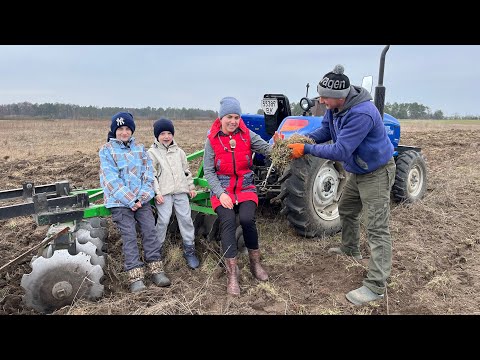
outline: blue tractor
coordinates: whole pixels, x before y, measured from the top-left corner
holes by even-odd
[[[269,160],[257,154],[254,160],[256,181],[259,198],[282,203],[282,211],[299,236],[310,237],[335,234],[341,230],[338,208],[338,204],[346,179],[346,173],[341,163],[308,155],[291,162],[290,166],[281,174],[277,172]],[[381,55],[378,85],[375,90],[374,102],[383,117],[386,131],[395,149],[394,155],[397,167],[395,181],[392,191],[392,201],[412,203],[424,197],[427,185],[427,172],[425,160],[419,147],[399,145],[400,137],[400,122],[389,114],[384,114],[385,87],[383,85],[383,79],[385,56],[390,46],[386,46]],[[308,98],[308,84],[307,95],[299,101],[303,112],[302,116],[292,116],[288,97],[282,94],[266,94],[262,100],[263,115],[253,114],[242,114],[242,118],[248,127],[270,142],[275,131],[282,132],[287,140],[293,134],[305,134],[320,126],[325,112],[324,105],[318,103],[318,98]],[[363,86],[371,91],[372,76],[364,78]]]

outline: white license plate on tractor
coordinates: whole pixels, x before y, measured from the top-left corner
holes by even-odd
[[[276,112],[278,108],[278,100],[276,99],[268,99],[264,98],[261,102],[262,109],[266,115],[274,115]]]

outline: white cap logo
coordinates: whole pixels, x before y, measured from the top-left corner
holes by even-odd
[[[124,125],[124,121],[123,117],[120,117],[116,119],[117,125],[117,127],[123,126]]]

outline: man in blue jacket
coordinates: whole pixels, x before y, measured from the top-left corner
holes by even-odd
[[[297,158],[307,154],[335,161],[341,161],[348,174],[347,181],[339,203],[339,212],[342,228],[341,246],[328,249],[329,253],[351,256],[356,260],[362,259],[359,246],[360,236],[360,222],[361,212],[364,207],[368,216],[367,228],[370,251],[369,269],[361,287],[346,294],[346,299],[358,306],[371,301],[383,298],[386,286],[386,281],[391,272],[392,258],[392,243],[389,228],[390,200],[390,190],[394,183],[396,166],[393,158],[394,148],[387,135],[381,115],[372,101],[370,93],[362,87],[351,85],[342,65],[337,65],[332,72],[327,73],[318,84],[319,102],[325,104],[327,109],[321,127],[308,134],[317,144],[292,144],[288,145],[292,150],[292,157]],[[321,144],[331,140],[332,144]]]

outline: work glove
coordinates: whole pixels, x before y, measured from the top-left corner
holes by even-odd
[[[299,158],[304,155],[304,148],[305,144],[299,143],[292,143],[294,144],[290,144],[286,145],[291,149],[292,149],[292,153],[291,157],[295,159]]]

